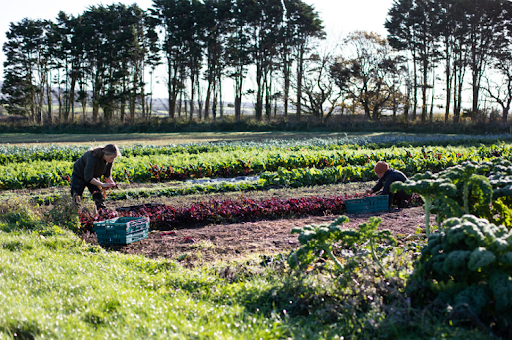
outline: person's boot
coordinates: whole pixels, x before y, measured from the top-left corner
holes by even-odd
[[[407,208],[409,203],[407,200],[402,200],[401,202],[400,200],[399,207],[400,208]]]
[[[72,202],[75,207],[80,207],[82,203],[82,197],[77,195],[73,193],[72,196]]]

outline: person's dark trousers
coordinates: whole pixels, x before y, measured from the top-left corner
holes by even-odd
[[[412,196],[413,195],[407,194],[402,190],[390,195],[390,205],[391,207],[391,203],[399,207],[400,208],[405,208],[407,207]]]
[[[391,193],[387,195],[389,195],[389,200],[388,207],[391,208],[391,205],[394,204],[400,208],[406,208],[408,204],[412,196],[412,195],[404,193],[406,192],[402,190],[395,193]],[[384,195],[382,191],[375,194],[378,195]]]
[[[107,209],[105,204],[103,195],[100,190],[97,186],[87,182],[83,179],[76,176],[72,176],[71,181],[71,194],[75,201],[78,196],[82,196],[86,186],[91,193],[97,209]]]

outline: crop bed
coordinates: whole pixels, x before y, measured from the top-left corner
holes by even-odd
[[[291,251],[299,246],[296,236],[290,233],[293,228],[313,224],[330,223],[340,215],[328,214],[323,216],[313,216],[294,218],[235,223],[216,223],[210,224],[206,227],[189,227],[168,231],[153,230],[149,234],[148,238],[139,242],[124,246],[109,246],[108,248],[125,253],[142,255],[152,258],[168,258],[177,260],[190,266],[202,263],[242,258],[255,254],[272,254]],[[380,228],[390,230],[400,240],[410,239],[418,236],[417,231],[418,226],[424,224],[425,218],[423,208],[418,207],[377,213],[348,215],[350,222],[344,226],[348,228],[356,226],[367,221],[370,216],[377,216],[383,219]],[[80,237],[90,243],[95,244],[97,241],[94,233],[86,232]],[[435,216],[431,216],[432,222]]]
[[[455,138],[452,145],[427,147],[414,146],[417,142],[399,148],[388,144],[365,146],[343,142],[339,140],[311,141],[292,141],[248,143],[235,142],[218,145],[210,143],[195,145],[160,147],[133,147],[123,148],[124,156],[117,160],[113,172],[113,177],[117,182],[140,183],[205,178],[225,178],[261,174],[262,180],[254,187],[242,189],[267,189],[269,185],[278,184],[302,185],[334,183],[371,180],[374,176],[372,163],[384,159],[393,167],[402,171],[408,175],[426,171],[439,171],[451,166],[467,161],[488,161],[494,158],[512,159],[511,146],[503,143],[475,146],[462,145]],[[3,147],[0,159],[0,189],[42,188],[68,185],[73,162],[86,150],[82,147],[56,147],[45,149],[31,149],[15,147]],[[208,187],[203,186],[188,190],[181,189],[168,191],[162,195],[174,196],[192,191],[211,191]],[[226,184],[224,191],[241,190]],[[136,196],[140,193],[130,192]],[[219,191],[223,188],[212,188]]]
[[[204,230],[226,226],[226,233],[230,234],[231,226],[247,223],[282,225],[287,238],[293,238],[288,232],[290,226],[304,219],[324,221],[327,216],[335,217],[345,213],[344,199],[361,197],[363,190],[374,185],[373,163],[384,159],[393,167],[411,175],[428,171],[438,172],[451,166],[469,161],[482,162],[512,159],[512,147],[489,136],[470,138],[458,136],[441,139],[410,138],[373,140],[355,139],[272,140],[253,142],[225,142],[159,146],[143,145],[122,146],[123,156],[114,165],[114,177],[120,184],[121,190],[110,190],[105,193],[112,211],[122,206],[139,205],[147,202],[164,204],[155,208],[119,213],[120,216],[150,216],[152,230],[159,230],[149,235],[148,242],[164,243],[167,248],[173,246],[165,241],[170,237],[156,238],[159,232],[174,231],[183,234],[187,230],[207,226]],[[51,205],[65,197],[72,163],[87,149],[82,146],[17,147],[3,146],[0,158],[0,187],[16,196],[22,194],[30,197],[34,203]],[[391,212],[389,216],[400,216],[399,223],[389,224],[398,233],[408,234],[425,225],[424,215],[421,223],[415,220],[422,210],[416,208],[411,221],[408,214]],[[192,179],[231,178],[238,175],[257,175],[257,181],[237,181],[194,184],[186,181]],[[92,231],[92,222],[117,216],[115,212],[104,212],[101,216],[81,215],[84,230]],[[211,239],[192,235],[187,247],[208,249],[217,247]],[[271,247],[257,246],[257,250],[280,250]],[[164,252],[156,252],[157,256],[167,256]],[[416,199],[416,206],[421,205],[421,199]],[[430,142],[431,146],[424,146],[424,142]],[[384,222],[380,228],[389,227]]]

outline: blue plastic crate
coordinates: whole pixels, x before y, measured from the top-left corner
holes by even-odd
[[[149,217],[119,217],[116,218],[98,222],[94,222],[94,231],[97,235],[98,243],[103,244],[117,244],[124,245],[139,241],[148,237],[149,223]]]
[[[346,210],[348,214],[363,213],[373,212],[384,211],[389,209],[389,195],[380,195],[378,196],[371,196],[362,198],[345,200]]]

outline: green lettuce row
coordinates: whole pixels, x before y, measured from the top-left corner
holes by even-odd
[[[185,155],[172,157],[163,155],[134,157],[123,157],[117,160],[112,174],[116,181],[147,182],[155,179],[155,174],[160,170],[159,179],[173,179],[215,177],[229,177],[258,174],[267,171],[277,171],[280,167],[290,170],[303,168],[326,168],[340,166],[350,168],[351,166],[370,167],[378,160],[386,160],[393,167],[409,175],[419,172],[428,171],[437,172],[465,161],[485,161],[498,157],[505,159],[512,159],[511,147],[501,146],[474,148],[437,148],[430,150],[419,148],[411,150],[396,148],[370,152],[358,151],[310,152],[274,151],[265,153],[245,152],[236,153],[208,154],[197,156]],[[47,187],[65,185],[72,171],[72,161],[54,161],[49,162],[41,161],[0,166],[0,189],[14,189]],[[170,168],[162,166],[170,163],[176,168]],[[167,171],[172,175],[167,177]]]
[[[282,150],[299,151],[303,149],[333,151],[351,149],[370,149],[389,148],[394,146],[407,147],[420,147],[424,145],[474,145],[478,143],[494,143],[498,140],[511,140],[510,135],[491,135],[469,136],[465,135],[449,136],[398,136],[389,135],[385,136],[361,137],[329,138],[311,138],[300,140],[275,140],[253,141],[219,142],[192,143],[188,144],[158,146],[150,145],[142,145],[120,146],[123,155],[127,157],[157,155],[191,154],[200,154],[216,152],[230,152],[242,150],[266,151],[271,150]],[[50,145],[46,146],[22,146],[0,145],[0,165],[18,162],[59,160],[66,161],[75,161],[88,149],[93,146],[81,146],[77,145],[65,146]]]
[[[131,189],[119,191],[109,191],[106,197],[110,200],[123,200],[143,198],[154,197],[172,197],[203,193],[229,192],[238,191],[246,191],[265,190],[269,188],[269,184],[262,181],[256,182],[244,182],[232,183],[224,182],[209,184],[197,184],[188,186],[160,189],[150,189],[146,188],[136,189]],[[59,194],[50,194],[48,195],[36,195],[32,197],[32,202],[39,204],[49,204],[61,199],[63,197]]]

